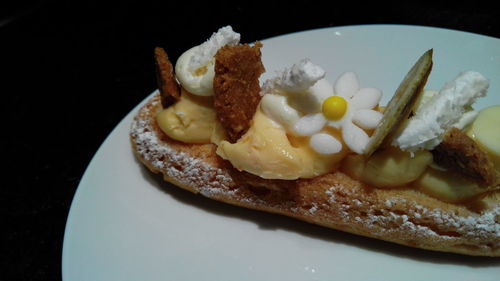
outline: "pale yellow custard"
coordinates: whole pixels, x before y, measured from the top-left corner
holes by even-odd
[[[159,113],[157,117],[157,121],[162,131],[173,139],[188,143],[213,143],[218,145],[217,154],[223,158],[231,162],[233,166],[239,170],[243,170],[267,179],[285,179],[290,180],[300,178],[311,178],[337,169],[340,162],[348,153],[347,148],[334,155],[320,155],[311,149],[306,138],[287,136],[286,131],[262,113],[259,107],[252,121],[252,125],[246,134],[235,143],[231,144],[225,140],[224,131],[220,124],[216,119],[211,97],[202,97],[193,95],[183,89],[181,99],[175,104]]]
[[[467,134],[477,142],[489,155],[495,166],[496,170],[500,173],[500,105],[490,107],[486,108],[480,111],[479,115],[477,117],[468,129]]]
[[[253,118],[252,125],[248,131],[234,144],[224,141],[220,142],[217,150],[217,154],[230,162],[236,168],[259,176],[265,179],[280,179],[291,180],[301,178],[310,178],[324,174],[337,169],[340,162],[349,151],[345,148],[337,154],[323,156],[313,151],[305,140],[288,136],[285,130],[270,119],[261,111],[259,106],[257,111]]]
[[[182,93],[179,101],[173,105],[161,111],[157,116],[157,121],[162,131],[173,139],[188,143],[210,143],[216,122],[216,116],[212,105],[213,103],[212,97],[205,97],[193,95],[183,89],[182,88]]]

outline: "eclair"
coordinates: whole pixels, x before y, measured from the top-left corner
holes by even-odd
[[[477,71],[465,71],[445,82],[440,90],[425,89],[426,80],[432,73],[432,49],[421,55],[405,76],[387,105],[379,104],[384,93],[372,85],[364,85],[355,72],[344,72],[332,82],[327,79],[327,71],[307,58],[294,63],[263,83],[259,79],[266,69],[261,59],[263,43],[241,44],[239,34],[227,26],[220,29],[205,42],[186,51],[173,64],[163,48],[154,49],[159,90],[136,113],[130,129],[131,146],[137,158],[153,173],[162,175],[165,180],[178,187],[224,203],[287,216],[325,227],[417,248],[477,256],[500,256],[500,132],[491,121],[500,122],[500,104],[478,111],[473,108],[474,102],[488,93],[489,80]]]

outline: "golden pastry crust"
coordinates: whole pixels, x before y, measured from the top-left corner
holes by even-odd
[[[139,160],[153,172],[162,174],[165,180],[184,189],[197,193],[212,199],[239,206],[288,216],[308,222],[339,230],[409,246],[431,250],[481,256],[500,256],[500,201],[497,193],[472,207],[447,203],[437,200],[410,188],[388,189],[373,188],[351,178],[339,171],[309,179],[301,179],[294,181],[269,181],[275,188],[266,188],[266,180],[242,184],[238,177],[244,175],[237,171],[215,154],[216,147],[212,144],[186,144],[168,138],[157,126],[155,116],[161,108],[160,97],[157,93],[140,109],[132,124],[130,135],[133,149]]]

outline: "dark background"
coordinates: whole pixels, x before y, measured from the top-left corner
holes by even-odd
[[[5,1],[0,6],[0,54],[1,142],[3,161],[0,201],[2,223],[0,258],[0,280],[60,280],[62,244],[66,220],[73,196],[86,167],[103,140],[130,110],[156,88],[152,56],[152,49],[158,45],[166,48],[174,60],[185,50],[200,43],[220,27],[230,25],[242,35],[242,42],[250,42],[281,34],[323,27],[379,23],[421,25],[457,29],[500,38],[500,9],[476,1],[474,6],[455,3],[451,6],[435,4],[428,6],[420,2],[408,2],[390,5],[353,3],[347,6],[326,6],[318,2],[282,5],[270,3],[205,1],[200,4],[183,0],[155,2],[139,1],[100,2],[76,1],[41,1]]]

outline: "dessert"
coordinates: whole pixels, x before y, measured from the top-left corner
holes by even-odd
[[[432,67],[432,51],[426,52],[410,71],[387,106],[379,105],[382,91],[360,81],[354,72],[345,72],[333,84],[325,78],[326,70],[307,59],[295,63],[261,85],[258,80],[265,67],[260,61],[261,43],[239,44],[240,36],[229,27],[221,29],[206,42],[184,53],[177,61],[174,74],[179,82],[180,94],[172,104],[162,105],[163,93],[154,95],[138,112],[131,127],[132,147],[138,158],[154,173],[161,173],[165,180],[192,192],[230,204],[285,215],[327,227],[419,248],[471,255],[500,256],[500,218],[498,143],[490,140],[499,137],[484,119],[498,118],[499,108],[474,112],[472,105],[476,99],[486,94],[489,81],[477,72],[464,72],[448,83],[439,91],[423,90]],[[156,65],[165,65],[164,55]],[[163,81],[173,81],[167,77]]]

